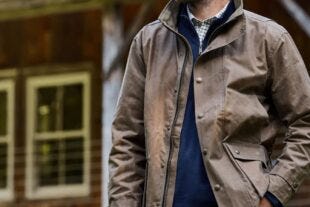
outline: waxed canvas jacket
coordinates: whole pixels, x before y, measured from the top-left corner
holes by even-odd
[[[134,38],[129,55],[125,74],[112,128],[113,146],[110,156],[110,177],[109,198],[111,207],[171,207],[173,200],[181,130],[192,71],[194,76],[195,112],[198,134],[205,167],[219,207],[257,207],[261,199],[268,190],[285,205],[298,189],[305,177],[309,174],[310,154],[310,82],[305,65],[292,39],[286,30],[271,20],[242,9],[242,0],[235,0],[236,10],[229,20],[212,34],[209,45],[194,64],[189,44],[183,36],[178,33],[177,24],[177,17],[180,3],[176,0],[171,0],[163,11],[158,20],[145,26]],[[270,157],[276,137],[283,137],[285,146],[277,159],[272,162]],[[188,163],[189,169],[192,163]]]

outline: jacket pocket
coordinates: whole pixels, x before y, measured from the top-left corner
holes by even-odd
[[[268,160],[267,154],[265,149],[262,145],[240,142],[233,143],[224,143],[225,147],[233,157],[233,161],[240,171],[250,182],[261,198],[267,192],[269,184],[269,178],[268,173],[269,169]]]

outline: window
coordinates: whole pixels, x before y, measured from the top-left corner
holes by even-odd
[[[9,200],[13,199],[13,166],[13,149],[14,145],[13,140],[13,133],[14,99],[14,85],[13,81],[7,80],[0,80],[0,200]]]
[[[77,196],[84,196],[89,194],[89,157],[90,135],[89,131],[90,113],[90,82],[88,73],[77,73],[73,74],[43,76],[29,78],[27,81],[27,150],[26,195],[30,199],[43,198],[53,198]]]

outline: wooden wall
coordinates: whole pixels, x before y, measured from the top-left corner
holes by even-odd
[[[90,61],[94,63],[100,68],[101,62],[101,23],[101,13],[98,9],[93,11],[85,12],[80,12],[40,17],[14,20],[0,22],[0,68],[11,67],[22,67],[32,65],[55,63],[67,63],[81,61]]]
[[[0,21],[0,69],[14,68],[17,71],[15,79],[16,84],[15,127],[15,175],[14,179],[15,187],[15,198],[13,202],[3,203],[0,202],[0,206],[28,207],[71,206],[79,207],[100,206],[101,200],[101,142],[102,138],[101,134],[102,124],[101,112],[102,94],[102,69],[101,65],[102,55],[102,12],[100,8],[98,9],[61,14],[19,19],[6,21]],[[25,130],[25,80],[30,76],[39,75],[58,74],[75,71],[86,70],[91,74],[91,130],[91,165],[90,186],[91,192],[89,196],[77,198],[58,199],[48,200],[27,200],[25,197],[25,149]],[[91,67],[81,68],[84,64]],[[78,66],[76,70],[74,65]]]

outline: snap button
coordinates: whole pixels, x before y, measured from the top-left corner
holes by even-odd
[[[257,200],[259,200],[261,198],[257,195],[256,195],[253,197]]]
[[[204,117],[204,113],[203,115],[202,113],[198,115],[198,119],[202,119]]]
[[[240,151],[238,150],[235,151],[236,154],[240,154]]]
[[[196,79],[197,84],[198,83],[202,83],[202,79],[203,78],[199,77],[197,78]]]
[[[214,187],[215,192],[216,191],[220,191],[221,190],[221,186],[218,184],[217,183]]]
[[[203,149],[203,155],[207,156],[206,155],[208,154],[207,149]]]
[[[163,162],[161,165],[161,168],[165,168],[165,164]]]

